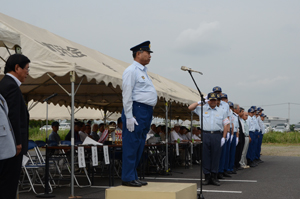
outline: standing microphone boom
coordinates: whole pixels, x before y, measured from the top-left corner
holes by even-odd
[[[194,70],[185,66],[183,66],[182,65],[181,70],[185,71],[189,71],[198,73],[202,75],[203,75],[203,73],[199,71]]]
[[[47,101],[52,98],[58,95],[56,94],[58,93],[55,93],[50,96],[44,99],[43,102]]]

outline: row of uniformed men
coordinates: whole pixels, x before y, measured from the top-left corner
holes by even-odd
[[[263,122],[265,116],[262,112],[262,108],[253,106],[246,112],[236,104],[229,102],[227,96],[219,86],[214,87],[212,92],[207,95],[205,103],[201,101],[194,103],[189,106],[189,109],[199,115],[201,125],[201,107],[203,104],[203,135],[203,145],[202,156],[203,172],[205,175],[204,185],[211,184],[220,186],[220,181],[217,179],[222,179],[225,177],[231,177],[230,174],[236,174],[236,171],[245,168],[249,168],[248,164],[253,168],[263,161],[260,160],[260,154],[262,139],[265,130]]]

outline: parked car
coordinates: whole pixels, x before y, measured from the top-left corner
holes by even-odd
[[[296,131],[300,132],[300,124],[295,124],[294,129],[294,131]]]
[[[274,130],[274,131],[278,132],[282,132],[283,133],[289,131],[284,127],[286,126],[276,126]]]
[[[69,130],[70,128],[70,124],[68,123],[60,123],[59,130]]]
[[[266,123],[264,124],[265,126],[265,132],[267,133],[271,131],[272,130],[273,130],[270,125],[270,123]]]
[[[46,128],[46,126],[48,130],[52,130],[52,129],[51,125],[45,125],[40,128],[41,132],[43,129],[45,132]]]

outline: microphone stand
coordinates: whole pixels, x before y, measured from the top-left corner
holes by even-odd
[[[204,197],[202,191],[202,161],[203,163],[202,159],[203,143],[203,106],[205,101],[202,93],[198,87],[192,75],[192,73],[189,69],[188,71],[198,91],[200,95],[201,101],[202,102],[201,105],[201,114],[200,118],[201,122],[201,139],[200,154],[200,158],[201,162],[200,167],[200,193],[198,195],[198,199],[204,199]]]

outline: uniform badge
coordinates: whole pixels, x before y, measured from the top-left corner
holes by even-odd
[[[205,112],[205,114],[208,114],[208,112]]]
[[[143,77],[142,75],[142,79],[145,79],[144,75]]]

